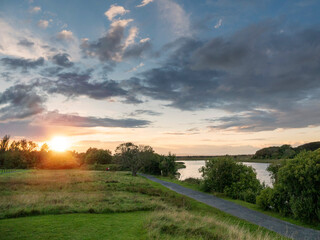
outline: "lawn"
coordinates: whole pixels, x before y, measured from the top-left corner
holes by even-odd
[[[130,213],[98,214],[74,214],[52,215],[27,217],[1,220],[0,223],[1,240],[18,239],[28,239],[39,240],[43,239],[58,240],[62,239],[71,240],[77,239],[81,240],[88,239],[115,239],[132,240],[144,238],[146,234],[143,228],[143,226],[147,213],[145,212],[134,212]]]
[[[156,183],[150,181],[142,177],[132,177],[128,172],[116,172],[73,170],[36,170],[32,171],[4,174],[0,176],[0,225],[1,239],[178,239],[285,239],[274,233],[234,217],[201,203],[173,192]]]

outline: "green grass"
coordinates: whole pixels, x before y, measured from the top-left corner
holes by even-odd
[[[116,172],[73,170],[36,170],[32,171],[0,175],[0,230],[5,239],[102,239],[103,234],[119,234],[104,239],[131,239],[155,239],[235,239],[235,235],[239,239],[284,239],[277,234],[255,225],[227,214],[209,206],[174,192],[157,183],[148,180],[142,177],[134,177],[128,172]],[[136,226],[135,230],[130,226]]]
[[[320,223],[316,224],[310,224],[288,217],[284,216],[277,212],[271,211],[267,211],[263,210],[256,204],[249,203],[242,200],[234,199],[231,198],[226,196],[222,193],[206,193],[208,194],[212,194],[220,198],[236,203],[240,205],[248,208],[265,214],[291,223],[297,225],[301,226],[318,230],[320,230]],[[197,191],[201,191],[199,185],[190,183],[167,177],[157,177],[160,179],[166,181],[175,183],[183,186]]]
[[[148,213],[144,212],[135,212],[131,213],[99,214],[72,214],[56,215],[38,216],[23,218],[1,220],[0,223],[1,240],[20,239],[27,239],[40,240],[44,239],[57,240],[65,239],[66,240],[72,240],[76,239],[80,240],[89,239],[118,239],[129,240],[142,239],[146,237],[146,232],[143,226]]]

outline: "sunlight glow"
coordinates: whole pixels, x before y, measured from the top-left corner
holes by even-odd
[[[62,152],[66,151],[70,146],[70,141],[69,143],[66,137],[58,136],[53,138],[52,139],[49,143],[49,147],[50,149],[55,151]]]

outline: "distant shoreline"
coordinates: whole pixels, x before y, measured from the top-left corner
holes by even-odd
[[[251,158],[255,155],[251,154],[253,155],[232,155],[206,156],[176,156],[176,161],[203,161],[219,157],[228,156],[232,157],[233,158],[238,162],[247,162],[266,163],[273,163],[281,161],[281,159],[255,159]]]

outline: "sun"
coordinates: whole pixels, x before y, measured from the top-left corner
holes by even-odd
[[[52,138],[50,142],[49,143],[49,148],[55,151],[62,152],[66,151],[69,148],[70,144],[66,137],[59,136],[55,136],[57,137]]]

